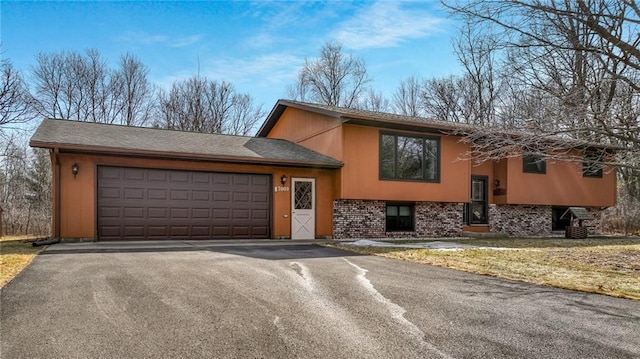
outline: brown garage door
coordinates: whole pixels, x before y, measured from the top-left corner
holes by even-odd
[[[98,166],[97,222],[99,240],[191,239],[241,239],[270,238],[270,175],[202,172]]]

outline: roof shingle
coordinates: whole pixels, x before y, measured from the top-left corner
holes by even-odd
[[[250,161],[288,165],[299,165],[337,168],[342,166],[341,162],[286,140],[229,135],[211,134],[152,128],[125,126],[53,119],[44,119],[32,137],[30,143],[31,147],[55,148],[96,152],[106,152],[155,155],[186,158],[193,157],[201,159],[220,159],[243,162]]]

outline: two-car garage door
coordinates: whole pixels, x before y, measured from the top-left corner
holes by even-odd
[[[99,240],[191,239],[241,239],[270,238],[270,175],[187,171],[98,166],[97,220]]]

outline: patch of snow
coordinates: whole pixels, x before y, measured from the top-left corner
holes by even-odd
[[[451,250],[456,250],[474,248],[483,248],[477,246],[446,241],[435,241],[419,243],[393,243],[383,242],[365,239],[361,239],[353,242],[346,242],[342,244],[349,245],[367,247],[386,247],[403,248],[426,249]]]
[[[376,300],[386,306],[389,310],[393,318],[398,321],[407,328],[409,333],[427,349],[436,353],[443,358],[453,358],[441,351],[434,345],[424,340],[425,335],[424,332],[413,323],[404,317],[406,310],[401,306],[384,297],[379,291],[377,291],[371,282],[366,276],[368,271],[345,258],[341,258],[357,270],[357,280]]]

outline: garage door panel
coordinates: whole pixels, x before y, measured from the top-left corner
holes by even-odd
[[[209,208],[193,208],[192,211],[192,216],[191,218],[195,220],[200,219],[207,219],[207,220],[211,218],[211,213]]]
[[[177,183],[184,182],[188,182],[190,173],[189,172],[177,171],[171,171],[170,174],[170,181],[173,182],[179,182]]]
[[[230,184],[231,183],[230,174],[222,173],[214,173],[212,174],[213,178],[213,184],[216,185]]]
[[[209,237],[210,235],[210,226],[205,225],[203,226],[193,226],[192,229],[192,236],[199,237]]]
[[[193,190],[192,193],[192,200],[195,201],[209,201],[211,197],[209,191],[199,190]]]
[[[144,199],[145,189],[143,188],[125,188],[123,192],[124,192],[124,199]]]
[[[230,202],[231,197],[231,193],[230,192],[214,191],[213,194],[213,201],[216,202]]]
[[[124,172],[124,179],[127,181],[144,181],[145,177],[145,172],[143,169],[129,168],[125,168],[123,172]]]
[[[148,233],[147,233],[149,237],[168,237],[168,226],[148,226],[147,229]]]
[[[125,206],[124,211],[124,217],[127,219],[140,219],[145,218],[145,212],[144,208],[137,207],[135,208],[126,208]]]
[[[99,179],[117,179],[117,180],[121,179],[122,173],[122,168],[108,167],[100,167],[98,172],[99,176]]]
[[[168,190],[164,189],[150,189],[146,192],[148,193],[148,197],[146,197],[150,200],[165,200],[168,198],[167,195]]]
[[[124,228],[124,235],[128,237],[138,237],[140,238],[144,237],[144,226],[135,225],[133,226],[125,225]]]
[[[118,199],[118,201],[121,197],[121,192],[120,188],[106,187],[105,188],[101,188],[99,192],[99,196],[103,199]]]
[[[121,217],[121,215],[120,211],[121,211],[120,207],[101,207],[99,215],[103,218],[115,218],[117,219]]]
[[[233,201],[236,202],[249,202],[251,195],[250,193],[246,192],[237,192],[233,193]]]
[[[252,235],[257,237],[264,236],[269,236],[269,227],[265,226],[253,226],[251,230],[252,230]]]
[[[147,208],[147,214],[148,218],[160,218],[164,219],[168,218],[167,213],[168,215],[168,208],[162,207],[150,207],[152,208]]]
[[[257,219],[268,220],[269,218],[269,212],[266,210],[254,209],[250,211],[252,212],[251,217],[253,219]]]
[[[231,235],[230,227],[228,226],[214,226],[213,229],[213,237],[221,238],[229,238]]]
[[[269,238],[271,221],[270,175],[241,174],[150,169],[125,168],[98,166],[98,235],[100,240],[129,239],[156,239]]]
[[[214,209],[213,212],[213,218],[216,219],[230,219],[231,217],[231,212],[230,210],[225,208],[226,209]]]
[[[189,190],[183,189],[185,190],[171,190],[170,192],[172,201],[179,200],[188,200],[189,198]]]
[[[171,208],[170,213],[171,214],[170,218],[173,219],[188,219],[189,217],[189,208]]]
[[[233,210],[233,217],[231,217],[235,220],[249,220],[250,218],[250,212],[252,212],[248,209],[237,209]]]

